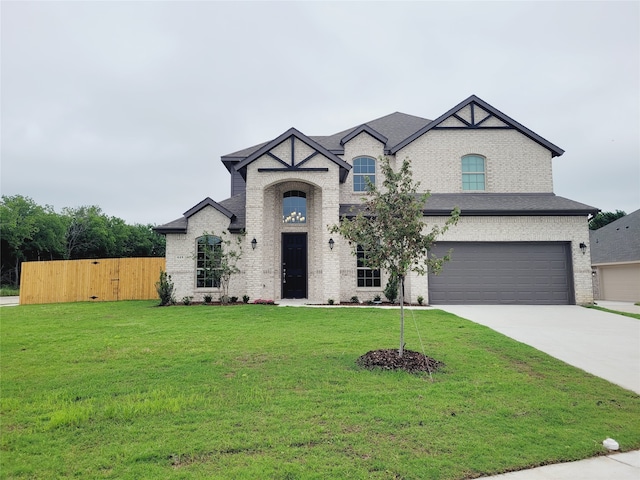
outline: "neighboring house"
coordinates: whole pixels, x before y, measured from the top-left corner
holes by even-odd
[[[628,301],[635,302],[640,301],[640,210],[636,210],[596,230],[590,231],[590,238],[591,260],[593,271],[594,295],[595,299],[600,300]]]
[[[231,198],[217,202],[207,198],[187,211],[182,217],[155,229],[166,236],[166,265],[176,287],[176,297],[192,296],[199,301],[205,293],[220,294],[214,265],[209,265],[201,253],[207,244],[214,245],[223,230],[235,236],[245,232],[240,274],[232,277],[229,295],[254,299],[306,298],[308,303],[347,302],[354,296],[365,302],[382,293],[387,281],[387,272],[364,268],[361,259],[365,252],[351,253],[354,246],[327,230],[360,201],[366,189],[366,177],[379,186],[382,182],[378,158],[386,154],[394,166],[408,158],[421,189],[433,193],[423,210],[426,224],[442,224],[455,206],[462,208],[459,224],[448,231],[435,250],[440,253],[453,247],[453,257],[440,276],[408,276],[405,296],[414,303],[420,295],[430,304],[466,303],[471,304],[579,304],[593,302],[590,256],[579,248],[588,240],[588,216],[597,213],[598,209],[553,194],[552,159],[564,151],[477,97],[473,95],[433,121],[397,112],[327,136],[307,136],[293,127],[272,140],[221,157],[231,176]]]

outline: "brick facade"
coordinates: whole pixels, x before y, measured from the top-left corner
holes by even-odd
[[[305,233],[307,237],[307,296],[309,303],[348,302],[354,295],[364,302],[383,292],[387,279],[383,271],[381,288],[358,288],[356,262],[352,244],[329,232],[328,227],[338,223],[340,205],[359,203],[363,193],[353,191],[353,175],[347,170],[357,156],[367,156],[377,160],[390,146],[383,143],[385,137],[376,138],[364,131],[339,144],[342,151],[334,153],[319,148],[295,134],[264,149],[243,165],[246,197],[241,273],[232,278],[229,294],[233,296],[279,300],[282,295],[282,236],[287,233]],[[470,154],[482,155],[486,166],[486,194],[553,194],[552,156],[561,154],[533,134],[508,127],[508,120],[468,105],[438,124],[451,129],[432,129],[417,137],[390,156],[392,166],[406,158],[411,160],[413,173],[423,191],[464,194],[462,187],[461,157]],[[588,240],[587,215],[487,215],[465,216],[464,211],[459,224],[448,231],[441,241],[571,242],[575,303],[592,303],[593,295],[589,255],[581,252],[578,245]],[[195,240],[205,232],[219,233],[228,229],[230,218],[210,205],[189,217],[186,233],[167,233],[167,269],[176,284],[176,297],[191,296],[200,301],[205,293],[219,294],[218,289],[199,289],[195,287]],[[307,200],[307,221],[300,224],[285,224],[282,218],[283,194],[291,190],[303,191]],[[406,283],[406,295],[412,303],[421,295],[428,302],[428,277],[411,274]],[[426,225],[442,225],[446,217],[434,216],[424,218]],[[462,128],[475,122],[491,128]],[[378,168],[375,182],[380,186],[382,179]],[[255,237],[257,245],[254,251],[250,244]],[[329,239],[335,240],[333,249],[329,248]],[[480,123],[478,115],[486,115]]]

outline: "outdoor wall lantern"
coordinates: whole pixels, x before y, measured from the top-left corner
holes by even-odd
[[[580,250],[582,251],[583,255],[585,254],[587,249],[587,245],[583,242],[582,241],[579,245]]]
[[[334,238],[330,238],[328,243],[329,243],[330,250],[334,250],[333,249],[335,243],[333,239]]]
[[[254,237],[251,242],[252,249],[255,250],[257,245],[257,241],[255,237]]]

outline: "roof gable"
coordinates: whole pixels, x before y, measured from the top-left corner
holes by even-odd
[[[394,154],[415,140],[431,130],[440,129],[514,129],[551,151],[553,157],[562,155],[565,151],[543,138],[473,94],[468,98],[400,142],[391,148],[389,152]]]
[[[214,201],[208,197],[203,200],[193,207],[185,212],[182,217],[168,223],[153,228],[153,230],[160,234],[182,234],[187,233],[189,218],[203,209],[207,207],[212,207],[230,219],[230,223],[228,229],[231,233],[240,233],[244,230],[245,216],[245,195],[243,194],[224,200],[220,203]]]
[[[196,205],[184,213],[184,217],[188,219],[190,217],[197,213],[204,208],[208,207],[208,206],[212,207],[227,217],[227,218],[232,219],[234,215],[232,212],[225,208],[221,205],[213,200],[211,198],[207,197]]]
[[[343,145],[354,138],[362,133],[366,133],[375,139],[379,141],[384,145],[386,145],[388,140],[385,136],[375,130],[366,124],[363,124],[353,130],[349,134],[344,136],[340,141],[340,145]]]
[[[264,144],[236,165],[235,168],[246,180],[246,167],[259,158],[264,155],[269,155],[283,165],[283,168],[294,170],[302,170],[301,165],[310,159],[318,153],[337,165],[340,169],[340,180],[344,181],[351,167],[348,163],[343,160],[311,138],[303,134],[294,128],[291,128],[273,140]],[[289,139],[292,151],[291,164],[289,164],[270,152],[281,145]],[[315,151],[300,162],[294,163],[295,156],[293,153],[296,139]]]

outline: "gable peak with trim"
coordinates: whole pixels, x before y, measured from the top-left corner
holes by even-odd
[[[431,130],[489,129],[516,130],[550,151],[553,157],[560,156],[564,153],[564,150],[540,136],[475,95],[472,95],[466,99],[390,149],[389,153],[394,154],[415,140]]]

